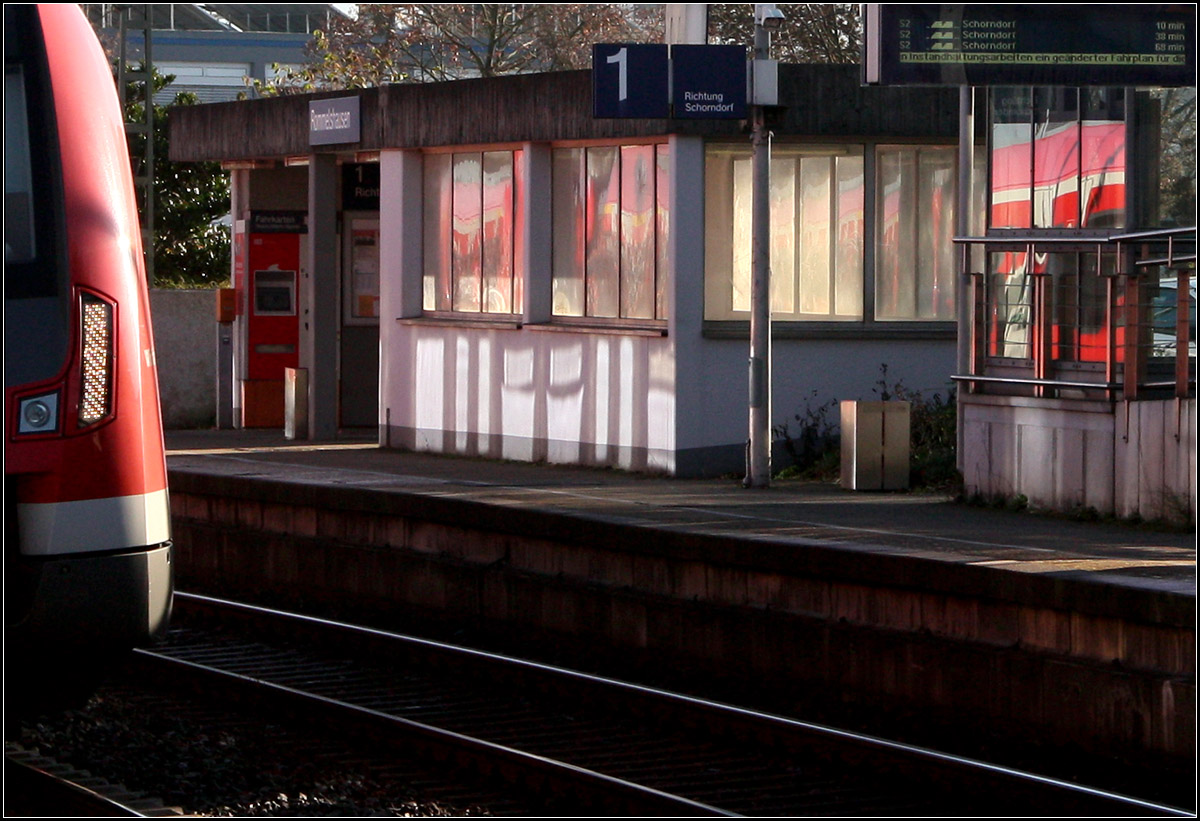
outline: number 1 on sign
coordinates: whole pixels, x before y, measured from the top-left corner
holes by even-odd
[[[627,49],[623,47],[614,54],[608,57],[606,62],[610,64],[615,63],[618,65],[618,101],[623,103],[627,98]]]

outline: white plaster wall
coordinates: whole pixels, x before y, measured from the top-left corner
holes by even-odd
[[[411,413],[412,398],[405,361],[392,353],[405,336],[397,318],[419,316],[421,308],[421,287],[422,241],[420,203],[422,168],[420,154],[416,152],[390,151],[381,153],[380,270],[380,369],[379,408],[380,444],[389,445],[392,408],[396,408],[399,419],[406,412]],[[416,272],[413,276],[405,276],[405,271]],[[410,190],[416,196],[406,196]]]
[[[392,442],[419,450],[532,461],[609,465],[628,469],[676,472],[679,441],[685,433],[704,462],[712,448],[723,449],[709,473],[738,469],[747,433],[746,342],[703,340],[695,346],[701,366],[682,370],[677,392],[675,348],[670,338],[530,330],[490,330],[411,322],[397,326],[389,336],[389,369],[382,418],[391,428]],[[870,399],[879,374],[875,356],[897,352],[883,343],[837,344],[799,341],[775,344],[775,421],[782,425],[805,407],[843,398]],[[953,342],[939,343],[935,352],[927,341],[919,352],[903,351],[911,367],[889,366],[889,385],[899,378],[907,387],[945,393],[955,354]],[[676,407],[679,394],[693,396],[694,406]],[[836,428],[838,417],[835,404],[829,410],[829,422]]]
[[[667,472],[674,471],[674,367],[672,346],[662,337],[540,331],[527,329],[496,330],[415,323],[401,325],[390,336],[389,369],[408,374],[406,379],[389,379],[382,416],[390,422],[391,441],[418,450],[521,460],[606,465],[628,469]]]

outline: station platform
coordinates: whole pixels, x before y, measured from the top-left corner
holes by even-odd
[[[1066,517],[967,505],[940,494],[852,492],[834,484],[784,480],[766,489],[744,489],[740,477],[683,480],[617,471],[453,457],[382,449],[370,435],[323,443],[287,441],[279,431],[168,431],[166,436],[176,574],[180,589],[360,619],[386,629],[406,629],[403,618],[428,619],[459,629],[569,647],[590,663],[601,656],[675,676],[689,687],[721,678],[740,700],[755,694],[793,714],[871,710],[919,739],[936,728],[955,737],[999,740],[1069,761],[1079,751],[1118,762],[1117,772],[1195,786],[1196,531],[1112,521],[1077,521]]]
[[[948,496],[922,492],[880,493],[846,491],[834,484],[781,479],[766,489],[744,489],[738,477],[719,479],[676,479],[610,470],[462,458],[382,449],[373,438],[358,436],[325,443],[289,441],[278,431],[234,430],[230,431],[167,431],[168,469],[217,475],[285,479],[289,482],[345,488],[395,489],[440,498],[466,499],[514,509],[552,511],[577,517],[672,531],[717,534],[753,543],[834,547],[865,553],[913,556],[954,565],[986,567],[1017,573],[1083,580],[1099,585],[1196,597],[1196,532],[1113,521],[1089,521],[954,503]]]

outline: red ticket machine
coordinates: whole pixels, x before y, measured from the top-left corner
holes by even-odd
[[[242,427],[284,427],[284,369],[298,367],[299,329],[298,317],[299,283],[305,212],[251,212],[241,243],[235,243],[235,251],[245,256],[235,264],[235,286],[237,290],[238,319],[245,327],[239,335],[243,345],[240,373]]]

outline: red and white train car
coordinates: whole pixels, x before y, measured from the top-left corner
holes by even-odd
[[[155,360],[139,225],[122,116],[109,63],[78,5],[4,5],[5,66],[5,530],[6,630],[9,654],[33,647],[41,664],[90,659],[151,641],[168,621],[173,587],[166,473]]]

